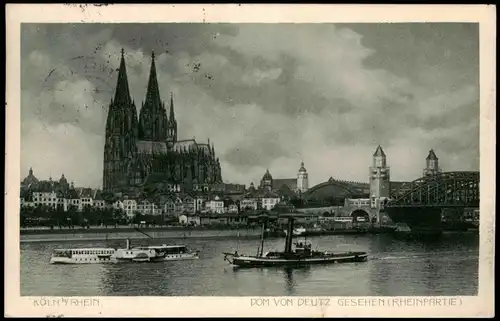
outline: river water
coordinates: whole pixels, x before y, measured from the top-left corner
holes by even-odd
[[[418,295],[477,295],[479,256],[479,236],[472,234],[443,235],[442,240],[430,242],[397,240],[388,235],[326,236],[310,238],[313,248],[342,251],[353,250],[368,251],[371,256],[368,262],[337,264],[294,269],[277,268],[235,269],[223,260],[222,252],[230,252],[238,249],[238,253],[255,254],[259,240],[229,238],[221,239],[184,239],[181,243],[202,250],[200,260],[153,263],[137,263],[73,265],[52,265],[48,263],[53,248],[111,247],[124,247],[123,241],[94,241],[51,243],[21,243],[21,296],[255,296],[259,295],[280,296],[391,296]],[[284,239],[267,239],[265,250],[283,250]]]

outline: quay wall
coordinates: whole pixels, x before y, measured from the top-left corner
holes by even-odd
[[[145,239],[149,237],[137,231],[119,231],[85,232],[76,231],[73,233],[67,233],[63,234],[46,232],[47,233],[25,234],[21,233],[20,238],[20,243],[39,242],[91,241],[112,240],[124,240],[128,238],[132,240]],[[250,238],[258,238],[261,232],[260,229],[233,229],[231,230],[173,230],[164,230],[146,231],[144,232],[156,239],[177,239],[181,240],[187,238],[230,238],[235,237]]]

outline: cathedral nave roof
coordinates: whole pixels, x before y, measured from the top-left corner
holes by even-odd
[[[165,142],[147,141],[142,141],[140,140],[136,142],[137,149],[139,154],[167,154],[168,150],[167,148],[167,144]]]
[[[185,150],[189,150],[187,151],[193,150],[197,148],[197,144],[195,140],[194,139],[190,139],[188,140],[183,140],[177,141],[174,145],[173,149],[177,152],[181,152]]]

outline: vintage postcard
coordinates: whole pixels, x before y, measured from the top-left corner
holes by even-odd
[[[7,36],[5,244],[6,316],[279,316],[334,317],[383,316],[426,317],[493,316],[494,283],[495,99],[495,11],[493,6],[283,5],[7,5]]]

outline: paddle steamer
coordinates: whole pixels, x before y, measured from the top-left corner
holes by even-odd
[[[131,262],[155,262],[181,260],[199,259],[199,251],[193,250],[184,245],[156,245],[133,247],[130,246],[130,240],[127,239],[127,245],[125,249],[103,248],[87,248],[65,249],[55,249],[52,254],[50,261],[51,264],[91,264],[108,263]]]

